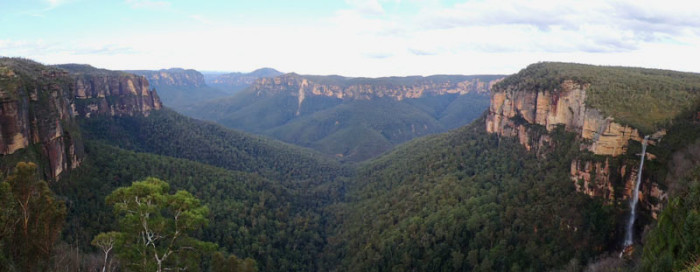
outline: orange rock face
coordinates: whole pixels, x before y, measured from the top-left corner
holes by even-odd
[[[374,98],[385,97],[400,100],[411,98],[419,98],[428,95],[459,94],[476,93],[488,93],[492,85],[501,80],[482,81],[478,79],[454,82],[450,81],[435,81],[427,78],[410,83],[405,84],[381,83],[381,79],[365,79],[369,81],[377,81],[371,84],[361,83],[361,81],[353,81],[346,79],[340,83],[317,82],[296,74],[286,74],[273,78],[262,78],[258,79],[251,85],[253,89],[257,91],[258,95],[293,92],[300,94],[333,97],[341,99],[345,99],[368,100]]]
[[[587,149],[598,155],[618,156],[626,151],[629,139],[641,142],[642,138],[636,129],[615,122],[612,118],[603,116],[595,109],[586,107],[585,103],[587,86],[568,80],[561,84],[560,89],[548,91],[520,90],[509,87],[502,91],[492,92],[491,104],[486,122],[486,128],[489,133],[506,134],[515,126],[511,119],[517,116],[521,117],[530,124],[543,125],[549,132],[558,126],[564,126],[567,131],[575,132],[582,138],[590,141]]]
[[[54,67],[48,67],[28,60],[0,59],[0,103],[0,155],[10,155],[33,144],[38,144],[41,155],[47,159],[49,169],[45,169],[47,177],[56,180],[67,170],[75,168],[80,165],[84,156],[83,146],[79,132],[71,129],[77,127],[76,117],[88,118],[99,114],[112,115],[132,115],[139,114],[148,115],[149,111],[163,108],[160,100],[154,90],[149,90],[148,82],[144,77],[118,72],[94,69],[94,74],[72,74],[65,70]],[[37,71],[22,77],[17,75],[26,71]]]
[[[528,150],[537,147],[538,157],[543,152],[541,148],[548,145],[548,135],[541,135],[539,139],[530,139],[528,125],[541,125],[549,132],[562,125],[566,131],[576,133],[584,143],[581,148],[601,156],[611,156],[603,161],[589,161],[574,159],[570,165],[570,177],[577,191],[593,197],[602,197],[611,205],[616,198],[614,182],[625,183],[619,201],[630,199],[635,183],[638,169],[623,165],[618,169],[611,168],[609,160],[626,152],[630,141],[642,142],[642,138],[637,129],[615,122],[613,118],[604,116],[597,110],[586,106],[586,91],[589,86],[576,83],[567,79],[556,90],[524,90],[511,86],[505,86],[491,93],[491,103],[485,124],[487,133],[494,133],[504,137],[517,137],[518,142]],[[654,181],[643,180],[640,193],[641,202],[655,217],[661,209],[661,202],[667,195]],[[660,131],[652,135],[649,144],[654,145],[656,141],[665,135],[666,131]],[[652,160],[656,157],[652,154],[648,154],[647,159]],[[654,198],[660,202],[651,202],[649,196]]]

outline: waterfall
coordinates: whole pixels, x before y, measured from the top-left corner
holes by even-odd
[[[630,218],[627,226],[625,239],[624,243],[624,247],[627,247],[633,244],[633,227],[636,217],[636,206],[638,202],[639,198],[639,191],[640,185],[642,178],[642,173],[645,157],[647,142],[649,136],[648,135],[643,138],[642,144],[642,149],[640,165],[638,171],[636,183],[634,191],[630,205]]]

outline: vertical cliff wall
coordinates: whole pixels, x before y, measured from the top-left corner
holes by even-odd
[[[161,104],[156,93],[148,89],[148,82],[143,77],[122,73],[117,74],[85,66],[70,65],[66,68],[81,67],[81,71],[59,67],[45,66],[29,60],[13,58],[0,58],[0,158],[4,163],[7,157],[27,149],[27,153],[35,152],[39,154],[26,156],[42,159],[46,176],[51,179],[56,179],[67,170],[79,166],[84,156],[83,145],[76,118],[88,118],[96,114],[121,115],[147,114],[152,110],[161,109]],[[2,169],[8,169],[13,166],[4,164]]]
[[[629,140],[640,142],[642,138],[637,129],[615,122],[612,117],[605,117],[597,110],[586,106],[586,90],[590,85],[577,83],[572,80],[565,80],[558,88],[550,90],[535,90],[519,89],[514,86],[507,86],[502,89],[495,90],[491,95],[491,103],[486,122],[487,132],[508,136],[519,136],[523,144],[528,146],[531,140],[525,133],[525,124],[516,122],[522,119],[528,124],[534,124],[543,126],[549,131],[560,125],[568,131],[574,132],[588,142],[584,148],[598,155],[617,156],[625,153]]]
[[[559,126],[570,132],[575,133],[581,144],[580,151],[588,151],[596,155],[596,159],[586,156],[571,161],[570,174],[576,190],[592,197],[596,196],[604,198],[606,202],[612,204],[618,201],[618,205],[631,197],[636,178],[638,160],[636,157],[626,158],[622,156],[626,154],[630,144],[639,144],[644,136],[637,129],[617,122],[613,117],[604,115],[598,110],[587,106],[586,101],[590,84],[578,82],[572,79],[564,79],[557,84],[532,88],[522,87],[529,85],[518,82],[496,86],[491,92],[491,102],[485,124],[487,132],[497,134],[504,137],[515,137],[527,150],[536,149],[539,154],[544,147],[551,143],[549,133]],[[657,182],[645,178],[641,190],[641,204],[655,216],[661,209],[659,202],[665,199],[666,195]],[[664,130],[652,134],[649,142],[652,146],[666,134]],[[539,126],[545,133],[533,133]],[[656,156],[649,154],[647,158],[651,160]],[[614,166],[611,161],[616,161]]]
[[[272,78],[259,78],[250,87],[261,95],[266,95],[282,93],[293,93],[301,98],[305,96],[323,96],[354,100],[370,100],[374,98],[388,98],[399,100],[410,98],[418,98],[431,95],[458,94],[476,93],[487,94],[492,86],[501,80],[503,76],[444,76],[410,77],[372,78],[348,78],[337,76],[305,76],[292,73]]]
[[[75,102],[77,113],[82,117],[89,118],[96,115],[120,116],[125,115],[131,116],[136,115],[143,115],[147,116],[151,110],[158,110],[162,108],[162,105],[155,90],[149,89],[149,84],[145,77],[128,74],[117,73],[110,75],[98,74],[94,75],[90,74],[77,74],[75,82]]]
[[[31,146],[41,153],[47,163],[43,164],[47,175],[51,178],[56,178],[67,169],[75,168],[79,165],[83,157],[83,147],[74,117],[72,101],[72,96],[74,89],[74,81],[67,71],[58,68],[48,67],[27,60],[11,59],[0,59],[0,106],[0,155],[9,155]],[[3,168],[11,168],[13,165],[3,165]]]
[[[125,72],[143,76],[147,79],[150,84],[154,86],[167,86],[190,87],[201,87],[206,86],[204,75],[197,71],[190,69],[172,68],[170,69],[163,69],[155,71],[149,70],[126,70]]]

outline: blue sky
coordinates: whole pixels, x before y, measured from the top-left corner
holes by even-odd
[[[230,1],[120,0],[105,1],[87,0],[0,0],[0,55],[27,57],[47,64],[68,63],[86,63],[109,69],[155,69],[175,67],[225,71],[250,71],[260,67],[272,67],[282,71],[309,74],[338,74],[352,76],[513,73],[531,63],[542,61],[561,61],[609,65],[638,66],[700,72],[700,4],[690,1],[514,0],[471,0],[467,1],[407,0],[284,1],[280,0]]]

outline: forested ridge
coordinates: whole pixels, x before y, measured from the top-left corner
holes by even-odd
[[[344,257],[341,268],[354,271],[423,270],[491,271],[496,270],[539,271],[563,266],[571,261],[584,262],[605,250],[614,237],[615,211],[598,200],[576,193],[568,175],[564,160],[579,152],[571,135],[560,131],[556,132],[558,148],[545,158],[538,158],[512,139],[485,134],[481,121],[448,133],[419,139],[402,146],[391,153],[362,166],[355,181],[348,190],[346,203],[334,206],[339,222],[332,240]]]
[[[336,156],[342,161],[358,162],[375,157],[397,145],[414,138],[447,131],[467,124],[477,118],[489,105],[488,84],[502,77],[497,75],[478,75],[472,76],[450,75],[374,78],[349,78],[337,76],[306,76],[287,74],[281,79],[308,80],[336,91],[352,86],[367,90],[367,98],[341,97],[308,93],[299,100],[299,85],[254,86],[238,92],[235,96],[196,104],[180,109],[182,113],[200,119],[214,121],[227,127],[261,135],[266,135],[285,142],[314,149],[328,155]],[[475,90],[468,93],[431,93],[432,88],[449,88],[456,89],[468,79]],[[396,99],[388,94],[407,96],[409,91],[426,91],[418,97]]]
[[[551,90],[558,90],[563,80],[570,80],[587,86],[586,104],[590,107],[599,110],[608,116],[614,117],[616,121],[632,126],[646,133],[651,133],[669,125],[671,121],[684,112],[695,108],[700,98],[700,74],[667,70],[642,68],[590,65],[570,63],[548,62],[542,62],[530,65],[516,74],[508,77],[494,86],[494,90],[502,90],[508,86],[513,86],[519,89],[532,91]]]
[[[17,165],[0,177],[0,271],[66,271],[101,269],[103,245],[116,245],[112,269],[148,272],[161,265],[159,259],[141,262],[137,230],[139,226],[127,212],[134,195],[155,197],[153,226],[166,232],[181,227],[187,235],[173,247],[189,249],[176,252],[162,264],[206,271],[355,271],[578,271],[588,268],[594,271],[694,271],[700,262],[700,242],[697,238],[700,148],[700,118],[694,80],[684,78],[689,75],[670,73],[686,83],[668,87],[681,90],[666,97],[661,91],[642,92],[638,95],[669,98],[657,102],[661,104],[683,97],[691,99],[649,127],[663,127],[667,135],[646,150],[655,156],[645,163],[644,178],[655,180],[668,194],[668,206],[654,219],[647,208],[640,208],[633,252],[623,258],[618,257],[629,209],[619,187],[611,200],[577,192],[570,173],[572,160],[608,161],[612,167],[638,164],[639,143],[631,141],[626,152],[615,158],[596,155],[581,147],[587,143],[562,127],[547,131],[543,126],[526,124],[532,139],[548,138],[528,151],[516,138],[486,133],[484,115],[468,125],[444,133],[411,140],[374,159],[358,163],[344,163],[315,151],[186,117],[167,109],[152,111],[149,116],[97,116],[79,119],[80,128],[69,127],[73,135],[83,141],[85,156],[78,167],[66,172],[58,182],[42,182],[40,146],[34,145],[11,156],[1,156],[2,163]],[[598,87],[603,77],[590,77],[609,70],[589,71],[593,67],[561,64],[537,64],[523,71],[511,84],[541,88],[555,85],[579,72],[582,81]],[[421,112],[452,119],[465,110],[446,98],[426,97],[406,103]],[[330,121],[367,118],[363,109],[380,106],[367,101],[355,109],[338,110],[330,117],[317,112],[304,119],[320,130],[329,128]],[[23,211],[16,199],[26,199],[34,205],[25,222],[33,222],[33,229],[15,219]],[[305,131],[306,124],[293,129],[295,137],[313,139],[318,131]],[[192,211],[186,226],[175,224],[177,210]],[[628,72],[638,76],[650,73],[652,77],[666,71],[633,69]],[[357,141],[373,141],[351,134],[361,128],[353,127],[341,135]],[[390,105],[383,112],[412,117],[413,109],[403,113]],[[167,256],[168,249],[152,247],[156,256]],[[332,150],[332,141],[319,143]],[[20,160],[34,160],[38,163],[16,163]],[[377,139],[376,146],[388,146]]]
[[[203,201],[211,211],[209,226],[197,231],[195,236],[205,241],[213,242],[242,258],[250,257],[256,260],[261,271],[272,270],[314,270],[317,258],[323,248],[324,222],[322,213],[317,209],[338,194],[334,186],[309,190],[294,189],[291,183],[266,178],[257,174],[229,170],[183,159],[125,150],[98,142],[88,142],[87,151],[89,155],[85,165],[73,172],[65,181],[54,184],[54,191],[65,198],[68,209],[68,219],[64,234],[64,241],[83,245],[99,232],[109,231],[115,224],[115,219],[104,198],[117,187],[126,186],[132,182],[153,176],[167,181],[175,190],[184,189]]]
[[[266,138],[228,129],[218,125],[197,120],[179,114],[167,109],[151,113],[149,117],[139,116],[101,119],[100,118],[83,120],[82,126],[85,137],[103,141],[125,149],[187,159],[204,163],[232,170],[257,173],[265,177],[280,179],[288,181],[320,183],[331,180],[336,176],[348,173],[346,167],[336,161],[313,151]]]

